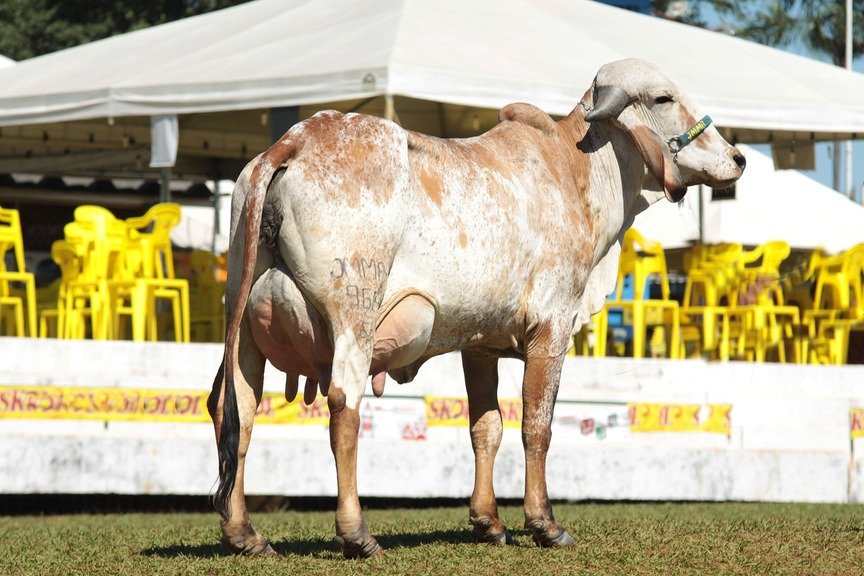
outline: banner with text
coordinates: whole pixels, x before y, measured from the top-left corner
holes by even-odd
[[[189,423],[210,423],[206,405],[209,392],[201,391],[39,386],[0,386],[0,418],[29,419],[63,419],[147,421]],[[595,406],[593,411],[578,403],[566,402],[559,405],[553,425],[557,428],[572,429],[577,426],[581,435],[604,439],[607,433],[616,430],[635,432],[705,432],[729,435],[731,431],[731,404],[628,403],[625,414],[623,405]],[[361,435],[387,438],[426,439],[426,427],[467,427],[469,423],[468,399],[464,397],[446,396],[427,396],[423,398],[364,399],[360,406],[362,418]],[[290,403],[280,393],[264,393],[256,415],[256,423],[328,426],[329,412],[326,398],[319,396],[308,406],[298,399]],[[521,398],[501,398],[499,404],[504,428],[520,428],[523,414]],[[864,408],[853,410],[850,416],[853,437],[864,436]]]
[[[1,386],[0,391],[0,418],[33,419],[63,419],[147,421],[190,423],[211,421],[206,406],[208,392],[204,391],[71,387],[37,386]],[[264,393],[256,417],[256,423],[314,424],[326,426],[329,420],[329,412],[325,398],[319,397],[308,407],[299,400],[288,404],[283,395],[276,393]]]
[[[728,404],[682,404],[660,403],[629,403],[629,411],[630,431],[635,432],[701,432],[722,434],[727,436],[731,435],[731,414],[732,406]]]
[[[854,407],[850,409],[850,435],[852,439],[864,438],[864,407]]]

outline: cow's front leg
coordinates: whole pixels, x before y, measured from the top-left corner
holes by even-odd
[[[336,337],[331,385],[327,399],[330,413],[330,442],[336,465],[338,490],[335,526],[337,534],[335,538],[346,558],[366,558],[382,554],[383,550],[376,540],[369,534],[362,517],[357,488],[357,456],[359,425],[359,406],[365,386],[371,359],[371,338],[358,343],[351,329]]]
[[[222,517],[220,524],[222,533],[222,544],[235,553],[250,555],[276,555],[267,539],[258,534],[251,525],[245,500],[244,483],[245,460],[250,441],[254,416],[261,398],[265,360],[252,340],[248,326],[245,320],[240,326],[238,363],[235,368],[234,392],[237,406],[237,421],[232,423],[233,417],[224,413],[225,399],[225,374],[224,365],[220,366],[213,388],[208,400],[208,408],[215,427],[217,446],[222,446],[223,434],[223,421],[227,419],[228,423],[225,433],[237,436],[236,471],[233,475],[233,486],[229,494],[222,494],[223,483],[220,478],[220,489],[216,495],[216,503]]]
[[[539,327],[526,347],[526,360],[523,387],[523,412],[522,435],[526,464],[524,511],[525,515],[525,526],[531,530],[534,542],[541,547],[573,546],[576,542],[555,520],[548,494],[546,479],[546,460],[551,438],[551,427],[554,405],[558,390],[568,334],[564,333],[564,340],[560,343],[552,337],[552,330],[547,327]]]
[[[475,474],[474,487],[470,501],[469,520],[473,527],[472,534],[476,541],[497,544],[513,544],[512,538],[499,517],[493,485],[493,470],[495,458],[501,442],[503,427],[497,396],[498,381],[497,358],[470,351],[462,351],[462,360],[469,406],[470,429],[472,445],[475,458]]]

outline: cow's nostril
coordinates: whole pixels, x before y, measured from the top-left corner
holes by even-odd
[[[746,165],[746,159],[741,153],[737,153],[732,157],[739,168],[744,169]]]

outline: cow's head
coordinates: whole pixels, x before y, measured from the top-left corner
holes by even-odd
[[[726,187],[739,178],[743,172],[746,162],[739,150],[726,142],[707,117],[701,115],[687,96],[652,63],[637,59],[626,59],[607,64],[600,68],[592,86],[593,104],[586,118],[590,122],[608,120],[627,132],[636,144],[649,170],[661,185],[670,201],[680,201],[689,185],[704,184],[714,187]]]

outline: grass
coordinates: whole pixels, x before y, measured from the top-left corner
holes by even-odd
[[[365,561],[344,561],[332,543],[334,515],[330,512],[278,512],[253,514],[253,524],[272,541],[279,558],[251,558],[226,555],[219,546],[218,519],[214,513],[164,513],[0,517],[0,575],[31,575],[182,575],[416,575],[427,574],[479,576],[600,574],[653,575],[864,575],[864,505],[725,504],[557,504],[556,515],[580,544],[574,549],[543,550],[533,547],[529,533],[521,528],[522,514],[519,507],[502,507],[501,516],[514,532],[518,546],[506,548],[472,544],[467,525],[467,508],[367,510],[365,519],[387,551],[386,556]]]

